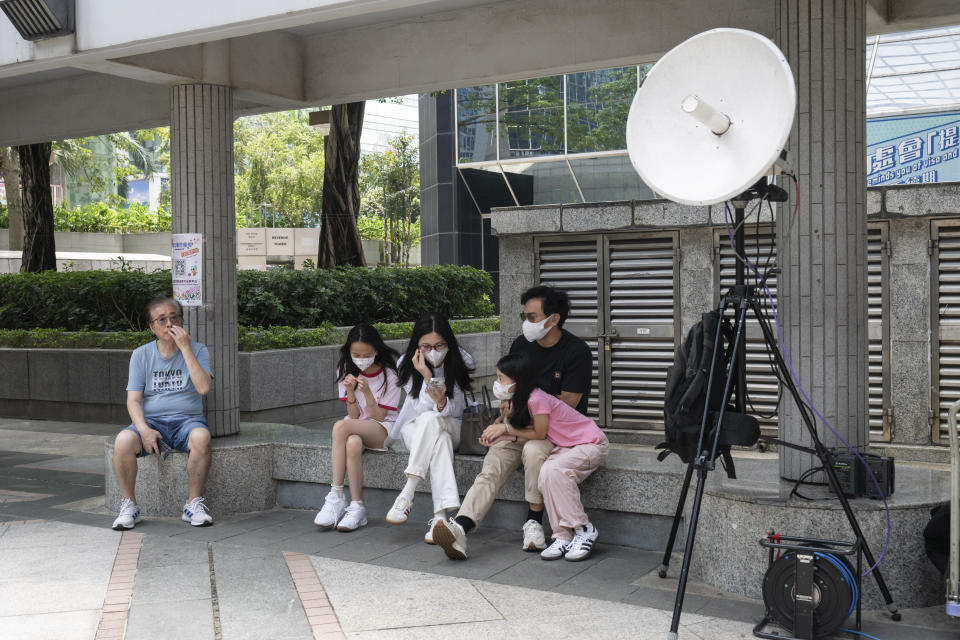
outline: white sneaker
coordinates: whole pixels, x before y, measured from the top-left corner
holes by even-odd
[[[129,530],[142,521],[139,507],[129,499],[124,498],[121,504],[118,516],[112,524],[112,529],[119,531]]]
[[[582,526],[575,528],[575,534],[566,554],[563,559],[570,561],[579,561],[584,560],[590,556],[592,552],[594,543],[598,536],[598,530],[589,522]]]
[[[566,554],[570,546],[571,542],[567,540],[557,538],[553,540],[551,545],[541,552],[541,559],[549,561],[559,559]]]
[[[193,526],[199,527],[212,525],[213,521],[212,517],[207,511],[203,497],[198,497],[184,505],[182,520],[188,522]]]
[[[428,521],[428,530],[424,537],[424,543],[434,545],[436,544],[433,537],[433,529],[436,523],[443,520],[443,519],[435,517]]]
[[[347,508],[346,501],[343,495],[332,490],[327,495],[323,506],[314,519],[314,524],[324,530],[328,530],[337,524],[343,516]]]
[[[337,530],[345,532],[353,531],[367,524],[366,510],[364,505],[357,502],[351,502],[346,508],[345,513],[337,526]]]
[[[455,560],[467,560],[466,548],[467,544],[466,539],[466,533],[461,525],[452,519],[446,521],[438,519],[433,526],[431,531],[434,542],[442,548],[448,558]]]
[[[393,505],[386,515],[386,521],[391,524],[399,525],[404,523],[407,521],[412,505],[412,503],[400,494],[396,499]]]
[[[545,536],[542,524],[532,519],[530,519],[524,523],[522,528],[523,532],[523,542],[522,549],[529,552],[542,550],[546,548]]]

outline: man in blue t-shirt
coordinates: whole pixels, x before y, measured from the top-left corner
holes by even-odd
[[[136,458],[151,454],[160,455],[164,448],[188,452],[187,466],[189,496],[181,518],[194,526],[208,526],[213,522],[201,495],[210,466],[210,431],[203,414],[203,397],[211,390],[212,382],[208,350],[205,345],[193,341],[182,326],[182,309],[179,303],[169,298],[155,298],[148,303],[146,311],[155,340],[136,349],[131,355],[127,388],[127,407],[132,423],[117,436],[114,450],[113,467],[122,498],[120,513],[111,528],[119,531],[132,529],[141,519],[134,492],[137,470]]]

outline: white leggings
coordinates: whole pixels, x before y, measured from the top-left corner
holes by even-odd
[[[454,450],[458,446],[460,437],[460,422],[440,415],[436,411],[428,411],[403,426],[401,430],[401,437],[410,454],[408,464],[405,470],[405,475],[424,479],[429,470],[434,511],[457,508],[460,504],[459,495],[453,465]]]

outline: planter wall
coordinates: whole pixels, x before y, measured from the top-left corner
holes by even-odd
[[[0,349],[0,416],[15,418],[100,422],[129,423],[125,402],[130,350],[75,349]],[[343,408],[337,397],[335,374],[339,345],[239,353],[240,399],[241,420],[251,420],[296,423],[343,415]],[[499,332],[459,335],[462,346],[474,356],[476,367],[475,378],[482,383],[495,373],[494,366],[499,356],[500,341]],[[387,343],[399,351],[406,346],[406,340],[392,340]]]

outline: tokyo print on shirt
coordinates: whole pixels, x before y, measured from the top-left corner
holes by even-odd
[[[142,405],[145,417],[203,416],[203,401],[193,384],[182,353],[178,348],[170,358],[162,358],[155,340],[136,349],[131,355],[127,391],[141,391],[143,395]],[[212,377],[207,347],[203,343],[191,342],[191,348],[201,368]]]

